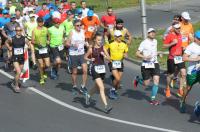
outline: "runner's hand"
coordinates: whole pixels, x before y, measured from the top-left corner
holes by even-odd
[[[150,55],[148,56],[144,56],[144,60],[147,60],[148,61],[152,59],[152,56]]]

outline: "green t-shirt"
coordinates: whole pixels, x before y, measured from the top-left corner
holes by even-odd
[[[73,21],[66,20],[61,24],[64,26],[65,30],[66,36],[68,36],[70,32],[74,29],[73,22]]]
[[[25,25],[25,26],[27,30],[27,34],[29,39],[33,38],[32,37],[32,33],[33,29],[37,27],[37,22],[27,22]]]
[[[63,40],[64,30],[65,32],[64,26],[60,25],[59,28],[57,28],[54,26],[53,26],[49,28],[48,27],[48,31],[50,38],[50,47],[58,47],[58,46],[63,44]]]
[[[37,48],[38,50],[38,46],[39,44],[43,46],[41,47],[46,47],[47,43],[47,34],[48,32],[46,27],[42,27],[42,29],[35,28],[33,29],[35,38],[35,45],[34,45],[36,50]]]

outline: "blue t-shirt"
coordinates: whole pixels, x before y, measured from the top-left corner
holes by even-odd
[[[5,24],[9,23],[10,22],[10,18],[1,17],[0,20],[0,26],[1,28],[5,26]]]

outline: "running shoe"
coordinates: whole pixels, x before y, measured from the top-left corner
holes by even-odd
[[[20,93],[21,92],[19,86],[17,86],[13,83],[15,82],[12,82],[11,85],[13,89],[14,92],[16,93]]]
[[[156,106],[160,104],[159,101],[158,101],[154,99],[150,101],[151,106],[152,105],[155,105]]]
[[[72,95],[75,96],[80,92],[78,88],[75,86],[72,88]]]
[[[105,109],[105,113],[108,114],[109,114],[112,109],[112,106],[106,105],[104,111]]]
[[[45,82],[44,78],[41,78],[39,82],[41,84],[39,85],[44,85],[45,83]]]
[[[181,101],[180,102],[180,111],[181,113],[185,113],[185,108],[186,110],[185,106],[185,102]]]
[[[112,99],[117,99],[118,98],[116,92],[116,90],[110,89],[109,94],[109,98]]]
[[[184,93],[183,91],[184,90],[179,88],[177,92],[177,96],[180,97],[182,97]]]
[[[136,89],[139,82],[139,76],[136,76],[133,83],[135,89]]]
[[[84,94],[84,95],[88,93],[88,91],[86,87],[84,86],[83,88],[81,85],[80,92]]]
[[[85,95],[85,103],[86,105],[90,105],[90,96],[87,92]]]
[[[170,88],[166,88],[165,91],[166,98],[167,98],[171,97],[171,93]]]
[[[199,101],[196,101],[195,104],[194,109],[194,113],[198,118],[200,115],[200,105]]]
[[[34,63],[32,67],[34,71],[35,70],[37,69],[37,65],[35,64]]]
[[[51,79],[56,80],[57,78],[56,72],[54,68],[51,68]]]
[[[44,79],[47,79],[48,77],[47,73],[44,73],[43,76]]]

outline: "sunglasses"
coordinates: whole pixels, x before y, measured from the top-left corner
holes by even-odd
[[[77,27],[81,27],[83,25],[79,24],[81,25],[74,25]]]
[[[175,28],[176,30],[180,30],[182,28]]]
[[[23,30],[14,30],[17,32],[21,32]]]

